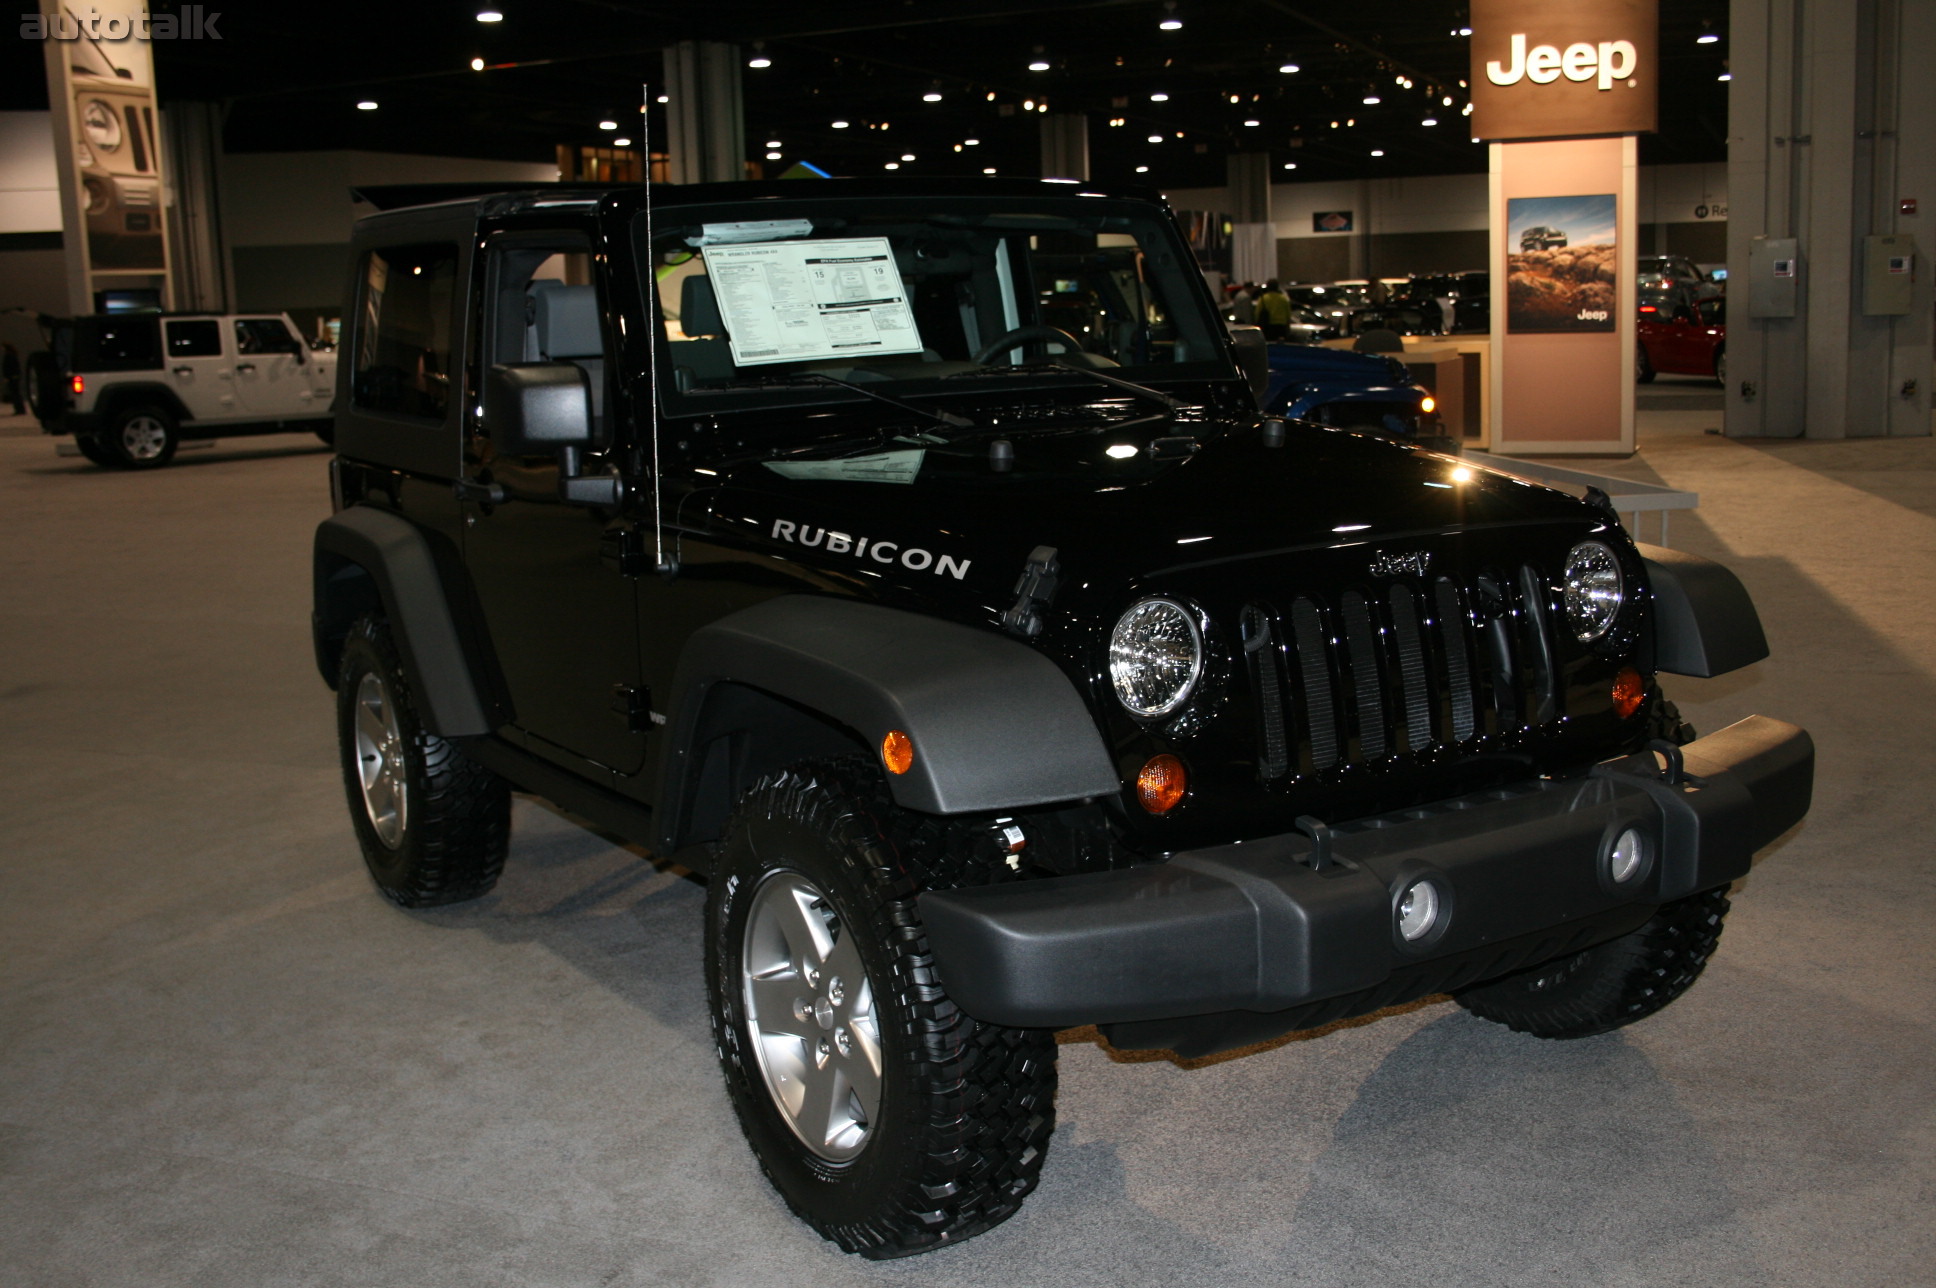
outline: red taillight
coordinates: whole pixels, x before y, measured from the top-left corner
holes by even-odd
[[[1656,306],[1649,306],[1643,305],[1639,307],[1639,312],[1644,313],[1656,313],[1657,309]]]
[[[73,394],[78,395],[85,393],[84,379],[82,375],[76,374],[71,377],[71,389]]]

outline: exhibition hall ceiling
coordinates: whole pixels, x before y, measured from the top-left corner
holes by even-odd
[[[1222,185],[1229,152],[1266,152],[1280,180],[1315,180],[1484,171],[1487,158],[1466,129],[1466,7],[1427,0],[1357,0],[1344,6],[1270,0],[1102,0],[957,0],[945,5],[894,0],[865,5],[742,3],[669,5],[646,0],[505,0],[491,5],[342,3],[325,6],[251,6],[221,13],[220,39],[157,44],[155,62],[163,99],[200,98],[224,103],[226,145],[235,152],[358,148],[545,162],[559,145],[640,145],[640,83],[662,80],[661,50],[679,40],[729,41],[741,47],[743,70],[748,156],[774,174],[801,160],[836,174],[1035,174],[1043,110],[1087,116],[1093,176],[1103,182],[1148,182],[1171,188]],[[1663,0],[1659,135],[1642,139],[1643,164],[1723,160],[1726,153],[1726,0]],[[653,140],[664,140],[661,112],[650,115]]]

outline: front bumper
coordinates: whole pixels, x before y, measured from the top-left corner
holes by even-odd
[[[1148,1023],[1236,1012],[1297,1013],[1278,1032],[1499,974],[1626,933],[1662,903],[1726,884],[1747,873],[1753,854],[1806,815],[1812,787],[1814,746],[1801,728],[1756,715],[1680,749],[1684,771],[1675,782],[1651,751],[1603,763],[1576,780],[1537,780],[1338,826],[1330,839],[1331,863],[1317,868],[1318,844],[1299,833],[1174,854],[1164,861],[1106,872],[922,894],[919,905],[938,967],[955,1002],[978,1020],[1013,1027],[1056,1028],[1099,1023],[1172,1036],[1185,1030]],[[1398,934],[1395,911],[1406,887],[1428,876],[1438,885],[1444,908],[1438,930],[1413,944]],[[1625,883],[1614,883],[1606,859],[1617,838],[1630,829],[1642,836],[1647,860]],[[1363,1003],[1322,1017],[1311,1005],[1342,997]],[[1253,1036],[1273,1026],[1236,1025]]]

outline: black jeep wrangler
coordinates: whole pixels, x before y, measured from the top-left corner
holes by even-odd
[[[1731,882],[1808,808],[1814,753],[1802,730],[1759,716],[1696,740],[1659,693],[1658,672],[1713,676],[1765,655],[1754,607],[1732,575],[1708,561],[1632,543],[1606,508],[1412,446],[1259,415],[1245,368],[1165,207],[1064,182],[831,182],[500,192],[382,211],[357,226],[338,395],[333,515],[316,533],[314,641],[322,675],[336,690],[349,812],[376,885],[405,908],[472,899],[491,891],[507,855],[510,791],[534,792],[707,877],[706,973],[718,1053],[745,1135],[792,1209],[844,1249],[886,1258],[960,1241],[1009,1217],[1036,1183],[1054,1121],[1054,1029],[1095,1023],[1115,1046],[1204,1055],[1436,993],[1537,1037],[1582,1037],[1647,1017],[1690,986],[1717,942]]]

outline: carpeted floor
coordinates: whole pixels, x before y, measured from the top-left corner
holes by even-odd
[[[1718,412],[1657,410],[1644,416],[1642,456],[1603,468],[1699,491],[1701,509],[1674,519],[1674,545],[1728,561],[1755,592],[1776,654],[1724,680],[1669,684],[1702,729],[1760,710],[1809,726],[1821,751],[1814,814],[1766,854],[1739,892],[1722,948],[1699,986],[1663,1014],[1617,1034],[1564,1045],[1521,1038],[1440,1001],[1199,1065],[1113,1054],[1087,1033],[1063,1035],[1060,1121],[1041,1187],[1021,1216],[986,1237],[936,1255],[881,1265],[844,1257],[792,1220],[760,1177],[730,1118],[708,1044],[698,964],[701,889],[520,798],[512,862],[498,894],[452,912],[405,915],[375,897],[361,872],[336,771],[330,697],[315,672],[307,633],[309,534],[327,509],[324,451],[302,437],[223,441],[153,475],[108,473],[64,457],[22,421],[0,421],[0,1135],[0,1282],[9,1288],[582,1285],[1366,1285],[1890,1286],[1936,1283],[1936,959],[1924,914],[1936,905],[1936,594],[1936,440],[1749,445],[1702,433]]]

